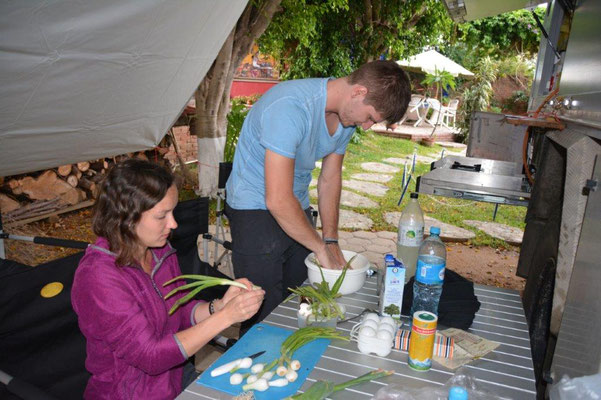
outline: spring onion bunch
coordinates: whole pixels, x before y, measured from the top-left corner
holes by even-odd
[[[305,392],[301,394],[297,394],[290,397],[287,399],[300,400],[320,400],[325,399],[334,392],[337,392],[358,384],[394,374],[394,371],[387,371],[380,369],[378,369],[348,381],[338,384],[328,381],[318,381],[314,384]]]
[[[297,371],[300,367],[300,362],[292,358],[295,352],[304,345],[316,339],[322,338],[329,339],[337,339],[349,341],[349,337],[343,336],[333,328],[323,327],[305,327],[296,331],[285,339],[280,348],[280,357],[275,359],[264,367],[262,371],[255,376],[260,379],[265,377],[265,374],[271,374],[270,371],[277,367],[276,369],[278,376],[285,377],[290,383],[297,379]],[[242,387],[243,391],[255,389],[254,384],[250,383]]]
[[[306,298],[310,300],[312,314],[316,317],[323,317],[324,319],[339,318],[344,318],[344,313],[335,299],[341,296],[339,290],[344,280],[347,271],[356,256],[353,256],[345,265],[340,275],[336,280],[330,290],[329,284],[326,280],[322,268],[316,260],[315,262],[319,269],[322,277],[322,281],[314,286],[303,286],[295,288],[288,288],[293,293],[284,301],[288,301],[298,296],[302,298]]]
[[[210,287],[222,285],[235,286],[244,289],[248,289],[245,285],[239,282],[223,278],[219,278],[202,275],[180,275],[164,283],[163,286],[166,286],[178,280],[187,279],[196,280],[194,282],[178,287],[167,294],[164,298],[167,299],[179,292],[193,288],[196,288],[185,296],[177,300],[169,311],[169,315],[172,315],[181,305],[186,303],[203,290]],[[260,288],[256,286],[253,286],[253,290]]]

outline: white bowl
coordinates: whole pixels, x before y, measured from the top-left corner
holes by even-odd
[[[364,284],[366,277],[366,272],[370,265],[367,258],[361,254],[346,250],[342,250],[343,255],[347,261],[356,255],[352,263],[352,269],[348,269],[343,282],[339,290],[340,294],[345,295],[353,293],[359,290]],[[322,278],[319,267],[311,260],[316,259],[315,253],[311,253],[305,258],[305,263],[308,268],[308,277],[311,284],[317,284],[322,282]],[[340,275],[343,270],[335,270],[322,268],[323,274],[331,289],[336,280]]]

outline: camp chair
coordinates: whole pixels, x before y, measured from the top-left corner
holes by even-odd
[[[423,96],[419,95],[412,94],[411,98],[404,116],[399,122],[399,124],[403,124],[407,120],[416,121],[412,126],[416,127],[423,121],[425,114],[424,109],[424,102],[425,100]]]
[[[73,255],[55,260],[34,267],[0,258],[0,384],[0,399],[81,399],[90,375],[85,368],[86,349],[84,337],[79,330],[77,316],[71,306],[71,289],[76,268],[84,253],[80,252]],[[208,225],[208,198],[200,198],[179,203],[173,213],[179,226],[173,233],[170,243],[177,251],[178,260],[183,273],[194,273],[222,277],[227,277],[198,258],[197,235],[206,232]],[[48,238],[30,238],[2,233],[4,239],[14,239],[46,244],[84,249],[89,245],[85,242]],[[220,286],[203,290],[198,297],[207,300],[223,296],[226,288]],[[54,296],[46,298],[41,295],[41,288],[51,282],[59,282],[63,288]],[[216,337],[212,342],[221,348],[231,346],[235,341],[222,337]]]

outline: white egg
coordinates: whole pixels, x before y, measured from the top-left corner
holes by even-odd
[[[378,325],[378,331],[386,331],[393,335],[395,334],[395,328],[392,326],[386,323],[383,323],[383,322]]]
[[[385,330],[381,330],[377,332],[377,338],[390,342],[392,341],[392,334],[389,332]]]
[[[380,321],[380,317],[375,313],[368,313],[363,317],[363,321],[366,321],[371,320],[377,323],[381,322]]]
[[[396,326],[396,322],[395,321],[392,317],[388,316],[383,316],[380,321],[381,323],[385,323],[390,325],[392,326]]]
[[[372,320],[365,320],[367,321],[363,321],[362,326],[365,327],[369,327],[375,329],[373,330],[377,330],[378,324],[378,323]]]
[[[375,337],[376,335],[376,331],[374,328],[366,326],[365,326],[361,328],[360,332],[360,336],[367,337]]]

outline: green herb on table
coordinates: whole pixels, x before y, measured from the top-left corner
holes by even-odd
[[[305,298],[309,300],[311,309],[311,314],[317,319],[321,319],[328,320],[334,318],[344,318],[344,313],[336,301],[337,298],[341,296],[339,290],[344,280],[347,271],[356,256],[353,256],[345,265],[340,275],[334,283],[331,289],[324,276],[322,267],[318,263],[314,263],[318,266],[322,277],[322,281],[314,286],[309,285],[295,288],[288,288],[293,293],[284,301],[286,302],[296,297]]]
[[[395,372],[378,369],[343,383],[338,384],[328,381],[318,381],[309,388],[306,392],[289,397],[288,399],[299,400],[321,400],[326,398],[333,393],[340,391],[352,386],[393,374]]]

